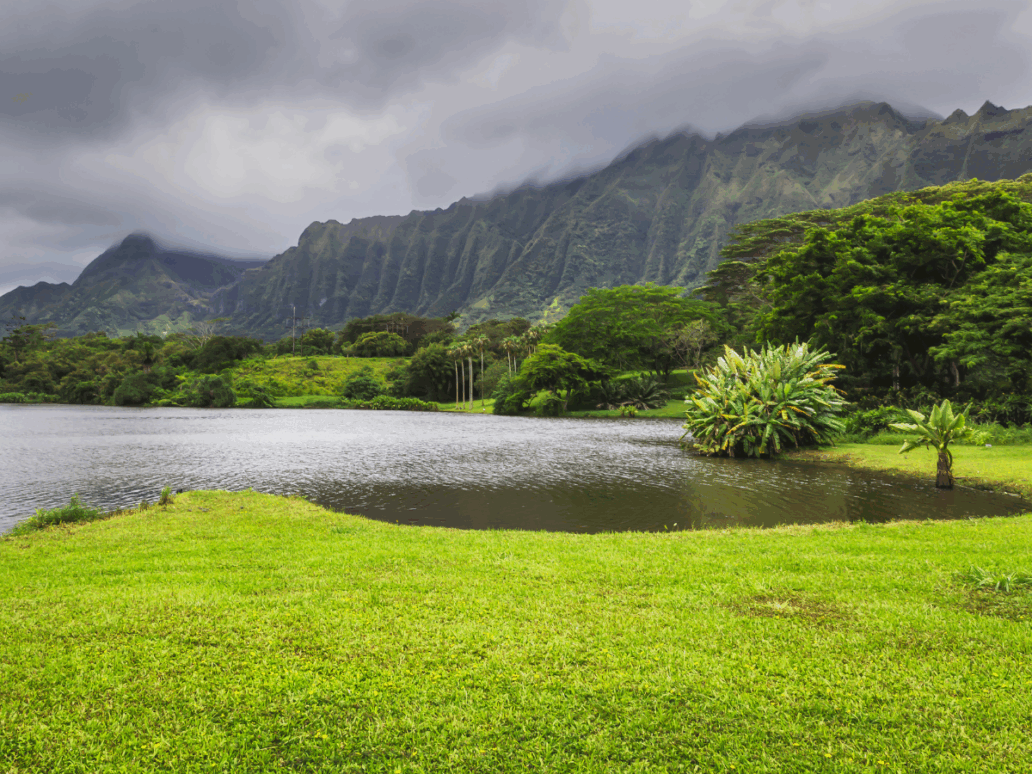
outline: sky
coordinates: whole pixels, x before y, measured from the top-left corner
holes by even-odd
[[[91,260],[133,231],[148,231],[162,244],[238,257],[271,257],[294,245],[309,223],[444,207],[461,198],[503,191],[530,180],[541,184],[600,167],[643,140],[686,129],[710,137],[750,122],[867,100],[884,100],[910,115],[946,116],[958,108],[972,114],[987,100],[1011,110],[1032,105],[1032,2],[1013,0],[391,0],[344,2],[326,0],[5,0],[0,34],[0,293],[39,281],[72,281]]]

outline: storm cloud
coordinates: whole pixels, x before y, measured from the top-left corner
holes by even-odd
[[[1026,4],[1002,0],[819,2],[815,0],[640,0],[632,4],[611,0],[387,0],[376,3],[299,0],[136,2],[65,0],[49,3],[7,0],[0,38],[0,226],[0,267],[7,282],[66,276],[133,230],[147,230],[165,243],[240,256],[272,256],[294,243],[310,222],[448,206],[453,201],[534,181],[542,183],[603,165],[639,141],[689,127],[709,136],[764,117],[768,120],[863,99],[886,100],[910,115],[947,115],[958,107],[972,112],[987,99],[1011,109],[1031,104],[1032,12]]]

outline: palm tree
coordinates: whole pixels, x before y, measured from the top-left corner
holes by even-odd
[[[481,367],[481,401],[482,409],[484,406],[484,388],[483,384],[484,362],[484,349],[489,342],[489,339],[482,334],[477,336],[473,339],[472,343],[476,348],[480,355]]]
[[[464,345],[460,343],[453,348],[450,353],[453,358],[455,358],[459,366],[461,366],[461,379],[457,380],[456,393],[456,408],[458,408],[459,402],[459,393],[458,386],[461,382],[462,388],[462,402],[464,406],[466,402],[465,391],[465,373],[464,358],[465,356]]]
[[[459,355],[457,349],[454,348],[448,351],[448,355],[452,358],[455,371],[455,380],[456,396],[455,405],[458,406],[459,400],[459,387],[460,383],[459,374]]]
[[[520,346],[520,339],[516,336],[510,336],[503,340],[501,344],[507,354],[507,360],[509,367],[509,375],[511,376],[513,372],[513,368],[515,361],[515,354],[518,350]]]

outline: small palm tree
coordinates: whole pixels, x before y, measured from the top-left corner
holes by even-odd
[[[945,400],[940,406],[934,406],[927,421],[922,413],[908,409],[907,413],[915,420],[915,424],[903,423],[893,423],[891,427],[905,431],[918,432],[921,436],[917,442],[906,440],[898,453],[903,454],[919,446],[934,447],[938,452],[936,488],[952,489],[954,481],[952,473],[953,456],[948,447],[951,442],[961,440],[972,433],[972,428],[966,426],[966,410],[955,414],[949,400]]]

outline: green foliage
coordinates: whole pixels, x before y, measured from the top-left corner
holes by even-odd
[[[174,498],[172,495],[172,491],[170,486],[165,486],[161,491],[158,503],[159,506],[164,506],[173,504]]]
[[[114,405],[118,406],[129,405],[141,405],[149,402],[158,389],[155,378],[150,375],[139,372],[132,372],[127,374],[112,396]]]
[[[341,392],[342,398],[350,400],[368,401],[384,394],[384,384],[375,377],[371,369],[365,368],[349,376],[345,382]]]
[[[522,364],[517,380],[521,388],[528,392],[549,391],[552,397],[548,399],[548,410],[553,410],[558,399],[560,408],[559,413],[565,413],[567,404],[573,390],[585,387],[588,382],[608,376],[608,370],[601,365],[553,344],[542,343],[536,349]]]
[[[29,401],[25,394],[18,392],[7,392],[5,393],[0,393],[0,403],[27,403]]]
[[[234,365],[237,361],[242,360],[249,355],[262,351],[262,341],[242,337],[213,336],[197,351],[193,364],[193,369],[203,373],[217,373]]]
[[[974,566],[954,574],[954,579],[962,585],[973,590],[1010,594],[1023,591],[1028,592],[1032,591],[1032,573],[1020,571],[1009,572],[991,571],[978,567]]]
[[[824,349],[810,350],[808,344],[797,343],[780,347],[767,346],[758,351],[745,350],[744,357],[728,347],[715,366],[696,376],[699,387],[686,401],[685,437],[690,435],[697,450],[708,455],[733,456],[775,456],[788,442],[797,447],[827,441],[844,428],[839,416],[845,402],[831,383],[842,366],[825,362],[831,355]]]
[[[439,407],[437,403],[423,401],[413,397],[396,397],[385,395],[379,395],[370,399],[356,398],[352,399],[342,398],[337,405],[342,408],[380,410],[431,411],[438,411]]]
[[[591,288],[550,331],[545,338],[547,342],[622,370],[650,369],[658,373],[669,374],[677,364],[674,343],[683,327],[697,320],[713,317],[715,312],[708,303],[682,297],[682,288],[650,285],[625,285],[609,289]]]
[[[622,404],[635,409],[646,410],[665,406],[669,398],[669,392],[662,381],[655,377],[646,375],[632,378],[621,383],[623,394]]]
[[[408,350],[408,345],[404,339],[396,333],[380,331],[362,334],[352,346],[352,354],[361,357],[395,357],[404,355]]]
[[[1032,262],[1032,206],[1000,186],[972,194],[958,193],[933,203],[882,204],[845,222],[842,212],[824,216],[835,225],[809,225],[801,245],[787,247],[755,263],[755,274],[737,289],[740,298],[753,293],[758,340],[779,342],[812,337],[817,344],[838,350],[851,374],[843,383],[849,389],[924,387],[938,395],[960,393],[978,397],[1000,391],[1027,392],[1032,384],[1032,285],[1028,275]]]
[[[489,364],[482,374],[478,372],[475,377],[476,393],[491,396],[502,378],[509,376],[509,366],[507,362],[498,360]]]
[[[35,515],[16,525],[8,534],[15,535],[21,535],[55,525],[60,524],[90,521],[101,518],[105,515],[100,510],[83,505],[80,500],[79,495],[76,493],[72,495],[69,505],[49,510],[37,509]]]
[[[531,396],[530,392],[524,387],[518,378],[505,375],[499,381],[491,395],[495,402],[492,408],[492,413],[498,415],[516,415],[526,409]]]
[[[430,400],[446,401],[454,398],[456,381],[454,363],[447,346],[440,343],[434,343],[417,351],[410,360],[408,366],[408,377],[405,386],[406,395],[422,396]]]
[[[313,328],[304,332],[299,341],[300,354],[307,356],[310,355],[327,355],[336,354],[336,348],[335,335],[332,331],[322,328]]]
[[[187,383],[182,393],[182,401],[185,406],[201,408],[222,408],[236,406],[236,397],[233,391],[222,377],[209,375],[193,379]]]
[[[908,409],[907,413],[913,419],[913,423],[894,423],[890,426],[899,430],[917,433],[917,440],[905,440],[898,453],[902,454],[919,447],[933,447],[938,453],[938,466],[936,486],[943,488],[952,488],[954,481],[952,474],[953,457],[948,447],[950,443],[971,435],[972,429],[966,426],[966,412],[954,413],[950,400],[946,400],[940,405],[933,407],[927,419],[922,413]]]

